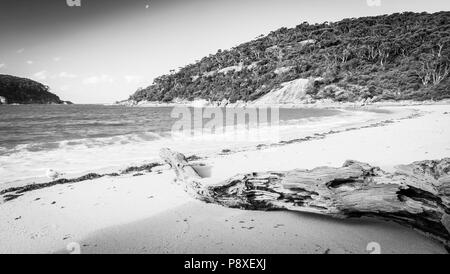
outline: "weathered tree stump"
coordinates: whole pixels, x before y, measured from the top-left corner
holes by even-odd
[[[164,148],[159,155],[174,169],[178,180],[183,183],[187,192],[195,198],[206,202],[219,204],[227,207],[251,210],[286,210],[315,213],[338,218],[360,217],[367,216],[396,222],[413,228],[445,244],[447,250],[450,246],[450,158],[434,161],[422,161],[396,167],[395,173],[389,173],[365,163],[354,161],[346,161],[342,167],[320,167],[309,170],[298,169],[285,172],[256,172],[238,175],[218,184],[211,185],[206,183],[188,163],[184,155]]]

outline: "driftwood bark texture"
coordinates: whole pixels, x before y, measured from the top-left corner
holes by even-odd
[[[184,155],[169,149],[162,149],[160,155],[174,170],[178,180],[182,182],[187,192],[195,198],[210,203],[215,203],[227,207],[251,210],[286,210],[315,213],[338,218],[360,217],[365,216],[393,221],[413,228],[429,236],[442,242],[448,250],[450,243],[450,158],[434,161],[422,161],[396,167],[396,172],[389,173],[365,163],[354,161],[346,161],[342,167],[320,167],[310,170],[298,169],[285,172],[256,172],[234,176],[223,182],[214,185],[206,184],[193,167],[189,165]]]

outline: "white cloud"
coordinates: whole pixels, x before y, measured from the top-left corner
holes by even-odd
[[[27,64],[30,65],[34,63],[32,60],[30,60],[26,61]]]
[[[6,66],[4,63],[0,63],[0,69]]]
[[[26,50],[23,48],[21,48],[17,50],[16,53],[20,54],[24,52]]]
[[[110,83],[114,82],[114,80],[111,76],[104,74],[97,76],[93,76],[85,78],[82,82],[87,85],[92,84]]]
[[[125,78],[125,80],[129,83],[137,83],[141,81],[142,81],[142,76],[136,75],[127,75],[123,77]]]
[[[43,80],[47,79],[48,75],[47,76],[47,71],[43,70],[45,71],[36,72],[38,73],[33,74],[33,77],[38,80]]]
[[[61,60],[61,57],[53,57],[53,61],[57,62]]]
[[[61,78],[77,78],[78,76],[74,74],[66,72],[62,72],[57,75],[57,76]]]

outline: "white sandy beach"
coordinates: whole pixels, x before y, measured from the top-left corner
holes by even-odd
[[[79,243],[81,253],[369,253],[366,249],[368,242],[380,243],[382,253],[447,253],[442,245],[411,229],[396,224],[366,219],[337,220],[316,215],[287,212],[266,212],[231,209],[195,201],[184,192],[183,188],[173,183],[175,176],[165,165],[141,176],[104,177],[99,179],[64,185],[59,185],[29,192],[16,199],[0,204],[0,253],[69,253],[66,246],[71,243]],[[258,149],[244,149],[224,155],[214,154],[201,161],[214,167],[212,181],[220,181],[239,173],[255,171],[284,170],[322,166],[341,166],[345,160],[352,159],[369,163],[389,171],[393,166],[428,159],[439,159],[450,156],[450,105],[389,106],[396,111],[391,123],[361,128],[365,124],[373,124],[377,120],[359,121],[351,125],[344,123],[340,126],[351,130],[330,134],[324,138]],[[418,110],[421,115],[415,118],[401,119],[411,114],[412,110]]]

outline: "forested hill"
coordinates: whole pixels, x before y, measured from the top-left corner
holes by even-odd
[[[230,50],[219,50],[216,54],[211,55],[168,75],[159,76],[148,88],[137,90],[129,99],[136,102],[143,101],[171,101],[175,99],[206,99],[216,101],[226,99],[232,102],[239,100],[248,101],[253,100],[281,87],[283,83],[299,79],[314,79],[306,89],[305,94],[308,99],[331,99],[335,101],[349,101],[368,100],[375,101],[391,99],[395,100],[412,99],[417,100],[450,98],[450,82],[449,78],[450,62],[450,12],[430,13],[405,13],[343,20],[338,22],[317,24],[302,23],[294,28],[282,28],[238,46]]]
[[[71,103],[63,101],[56,95],[50,92],[48,87],[40,83],[26,78],[22,78],[9,75],[0,75],[0,104],[56,104]]]

